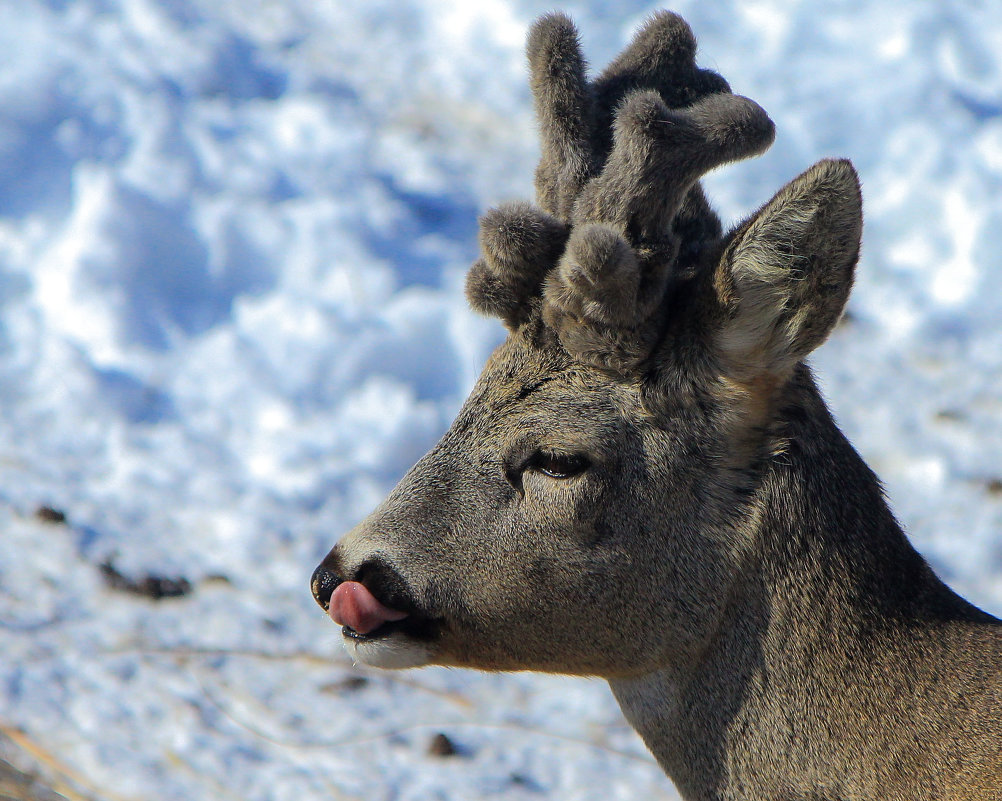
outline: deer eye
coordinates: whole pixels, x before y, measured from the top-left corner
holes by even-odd
[[[526,464],[526,468],[535,470],[549,477],[557,479],[567,479],[575,476],[585,471],[591,465],[585,456],[577,454],[572,455],[548,453],[537,451]]]

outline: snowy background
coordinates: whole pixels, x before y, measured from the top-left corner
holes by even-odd
[[[476,215],[499,201],[529,196],[536,149],[522,51],[528,22],[552,6],[531,0],[0,0],[0,704],[0,727],[57,767],[76,790],[110,801],[178,799],[673,799],[674,791],[626,726],[602,681],[435,670],[383,675],[351,668],[337,630],[315,606],[306,587],[313,567],[341,533],[363,516],[444,430],[502,331],[498,322],[476,319],[461,299],[464,271],[474,256]],[[676,4],[701,38],[701,61],[765,107],[778,125],[777,141],[767,156],[715,174],[707,186],[726,220],[737,221],[820,156],[850,156],[862,174],[867,216],[862,263],[849,318],[814,360],[837,417],[879,474],[916,544],[953,586],[997,615],[1002,611],[1002,15],[990,0],[900,4],[782,0],[684,0]],[[606,64],[654,4],[595,0],[564,5],[577,20],[592,64]],[[150,575],[189,582],[186,596],[154,601],[126,590]],[[449,758],[428,753],[439,732],[460,750]],[[22,762],[27,752],[0,736],[0,753]]]

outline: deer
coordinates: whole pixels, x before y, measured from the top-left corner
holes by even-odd
[[[383,669],[439,665],[494,671],[530,670],[605,678],[627,719],[686,801],[997,801],[1002,798],[1002,622],[952,592],[911,545],[889,507],[880,482],[836,425],[806,361],[838,324],[850,292],[863,234],[859,177],[848,159],[823,159],[784,186],[765,205],[725,233],[699,182],[709,170],[763,153],[774,141],[774,124],[758,103],[733,93],[724,77],[695,65],[696,42],[688,23],[672,12],[654,14],[605,70],[590,78],[574,23],[560,12],[541,17],[531,28],[526,52],[542,150],[534,178],[536,202],[503,203],[480,218],[479,257],[468,272],[466,294],[474,310],[499,318],[508,329],[450,428],[373,512],[339,540],[312,575],[312,594],[336,625],[353,660]]]

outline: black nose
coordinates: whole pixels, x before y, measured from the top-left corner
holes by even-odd
[[[314,572],[311,581],[311,591],[316,601],[325,611],[329,611],[330,599],[335,588],[341,583],[341,579],[332,572],[322,563]]]

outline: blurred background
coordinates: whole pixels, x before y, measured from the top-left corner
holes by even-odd
[[[312,569],[341,533],[366,514],[445,429],[502,332],[499,322],[475,318],[461,296],[465,270],[475,256],[476,215],[500,201],[528,197],[537,152],[522,50],[527,25],[552,4],[530,0],[238,0],[0,0],[0,510],[0,757],[44,770],[69,796],[121,801],[172,799],[568,799],[677,798],[599,681],[439,670],[384,674],[353,668],[307,589]],[[791,0],[681,0],[675,4],[701,39],[701,62],[763,105],[778,125],[777,141],[766,156],[711,175],[706,187],[726,222],[736,222],[821,156],[849,156],[862,174],[866,215],[863,257],[846,321],[813,360],[837,418],[886,485],[894,509],[923,553],[952,586],[997,615],[1002,612],[1002,20],[991,0],[901,4]],[[607,64],[656,3],[568,2],[592,64]]]

